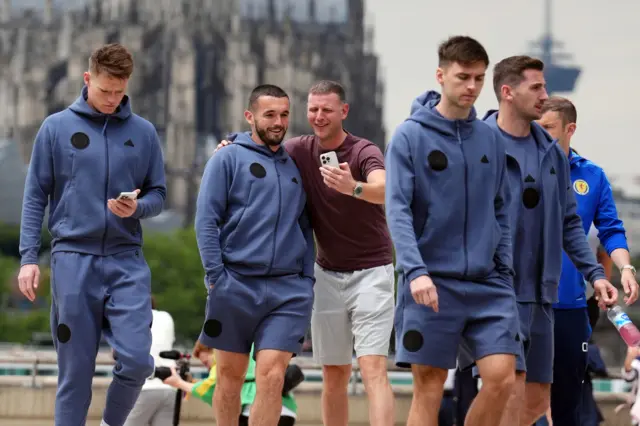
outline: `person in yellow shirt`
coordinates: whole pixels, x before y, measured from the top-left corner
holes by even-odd
[[[216,382],[216,363],[213,350],[204,347],[197,341],[193,353],[210,371],[209,376],[203,380],[192,382],[187,381],[181,378],[173,366],[171,369],[171,376],[164,380],[164,383],[182,391],[187,395],[191,395],[212,406],[213,394]],[[248,420],[251,406],[255,399],[256,394],[255,371],[254,349],[252,345],[248,368],[241,394],[242,411],[239,420],[239,426],[248,426]],[[297,415],[297,405],[292,393],[289,392],[283,395],[282,402],[282,411],[278,426],[294,426]]]

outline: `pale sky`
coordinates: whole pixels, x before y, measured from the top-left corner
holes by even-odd
[[[635,27],[640,17],[640,0],[554,0],[552,29],[556,38],[565,44],[563,50],[573,55],[571,63],[583,68],[573,94],[557,94],[568,96],[576,105],[578,112],[578,129],[572,143],[581,154],[598,164],[626,190],[640,191],[640,185],[636,188],[629,188],[631,177],[636,175],[640,152],[635,104],[640,98],[640,80],[636,81],[640,70],[640,35]],[[385,97],[385,123],[389,138],[397,125],[407,118],[412,100],[427,89],[439,89],[435,80],[438,44],[451,35],[469,35],[479,40],[488,51],[492,66],[502,58],[516,54],[532,54],[529,42],[542,36],[544,0],[463,0],[450,2],[426,0],[367,0],[368,22],[375,27],[375,51],[379,55],[386,84]],[[489,109],[497,108],[490,73],[476,108],[481,116]]]

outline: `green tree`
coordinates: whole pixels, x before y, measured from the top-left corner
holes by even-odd
[[[204,320],[207,292],[204,283],[204,273],[197,246],[194,229],[187,229],[168,234],[151,234],[145,237],[144,248],[144,254],[152,273],[152,290],[158,309],[168,311],[174,319],[176,328],[176,334],[179,339],[191,343],[198,337]]]

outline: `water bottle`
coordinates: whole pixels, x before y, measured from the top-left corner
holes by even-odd
[[[622,338],[628,346],[633,347],[640,346],[640,331],[631,321],[628,316],[621,307],[617,305],[607,309],[607,317],[618,330]]]

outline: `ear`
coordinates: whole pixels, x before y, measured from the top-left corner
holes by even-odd
[[[251,111],[247,110],[244,113],[245,118],[249,125],[250,124],[252,127],[253,123],[253,114]]]
[[[83,76],[84,84],[88,86],[90,82],[90,78],[91,76],[90,72],[84,72]]]
[[[341,110],[342,116],[342,120],[344,120],[347,118],[350,107],[348,103],[343,103],[342,108],[342,112]]]
[[[511,87],[505,84],[503,84],[500,88],[501,100],[505,100],[512,101],[514,97],[513,92]]]
[[[569,137],[572,137],[574,134],[577,128],[577,127],[576,123],[569,123],[567,126],[566,132]]]
[[[437,82],[441,85],[443,85],[444,81],[444,72],[443,68],[439,67],[436,70],[436,78]]]

